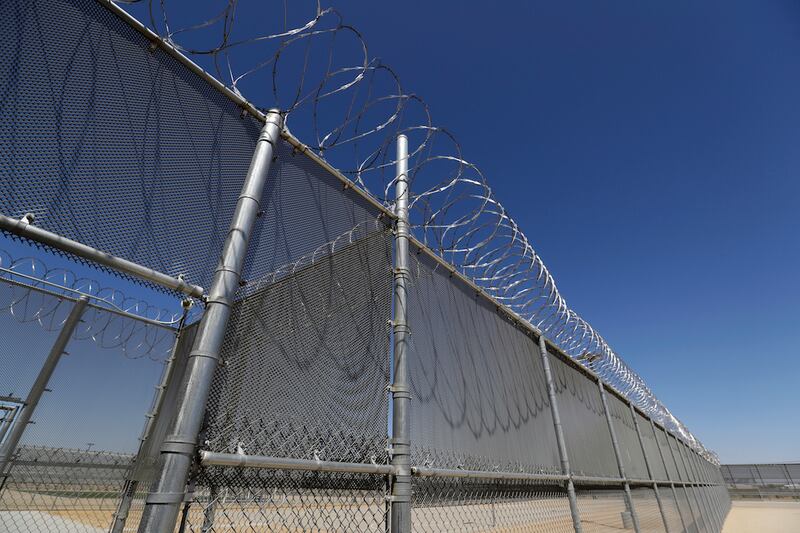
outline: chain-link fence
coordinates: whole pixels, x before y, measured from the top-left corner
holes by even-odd
[[[719,467],[731,497],[735,499],[787,499],[800,500],[800,463],[765,463],[761,464],[726,464]]]
[[[683,433],[665,425],[607,377],[616,375],[587,350],[577,354],[577,333],[558,330],[560,319],[547,322],[555,343],[498,297],[409,234],[404,206],[408,170],[398,156],[397,199],[384,206],[289,135],[280,112],[260,113],[108,2],[95,0],[14,0],[0,4],[0,244],[0,472],[0,528],[11,532],[180,531],[554,531],[720,531],[729,503],[719,470]],[[476,270],[508,281],[509,265],[487,253]],[[413,228],[418,235],[452,231],[444,226]]]

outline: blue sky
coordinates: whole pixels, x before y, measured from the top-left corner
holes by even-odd
[[[724,462],[800,460],[800,417],[797,410],[800,283],[796,274],[800,260],[798,228],[800,109],[797,94],[800,78],[800,5],[793,2],[673,2],[656,5],[630,1],[505,2],[501,6],[469,1],[384,3],[362,0],[340,0],[335,3],[346,21],[361,31],[372,53],[394,68],[407,88],[426,98],[436,124],[445,126],[459,138],[466,158],[477,164],[546,262],[571,306],[596,327],[664,402]],[[117,378],[102,384],[108,399],[128,406],[125,378],[128,362],[122,362],[112,372]],[[137,398],[136,417],[150,400],[150,387]],[[150,364],[146,381],[154,385],[160,368]],[[169,0],[175,9],[192,9],[189,0]],[[30,349],[44,354],[44,336]],[[70,420],[57,410],[45,418]],[[64,379],[79,380],[80,368]],[[97,446],[123,446],[112,441]],[[258,17],[246,22],[257,28]],[[136,442],[133,432],[124,442]]]
[[[496,192],[546,261],[571,306],[593,324],[663,400],[725,462],[800,460],[800,416],[798,410],[800,287],[797,276],[800,251],[798,200],[800,196],[800,102],[800,3],[786,1],[754,2],[506,2],[501,4],[406,1],[402,5],[343,0],[336,5],[363,34],[372,52],[398,72],[406,87],[425,97],[437,122],[457,134],[467,158],[480,165]]]

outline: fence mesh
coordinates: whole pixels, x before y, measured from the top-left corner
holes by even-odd
[[[16,218],[33,212],[38,226],[116,255],[207,287],[261,128],[255,118],[244,116],[236,105],[163,50],[150,47],[150,41],[95,0],[38,0],[2,2],[0,9],[0,77],[0,181],[5,189],[0,197],[0,213]]]
[[[655,492],[652,488],[638,487],[631,490],[633,505],[637,515],[640,526],[641,533],[661,533],[665,532],[664,522],[659,507]]]
[[[666,518],[669,531],[677,533],[684,531],[683,523],[676,496],[671,487],[663,486],[659,489],[659,493]]]
[[[412,530],[423,532],[542,532],[565,533],[574,531],[567,497],[562,488],[541,484],[521,482],[498,482],[457,479],[426,479],[415,482],[412,513]]]
[[[197,479],[197,486],[191,503],[186,509],[182,520],[185,531],[204,533],[228,531],[258,531],[381,532],[386,530],[387,498],[385,477],[365,474],[304,472],[276,470],[259,470],[212,467],[203,469]]]
[[[559,410],[561,416],[570,464],[573,472],[583,475],[617,477],[619,473],[603,405],[597,384],[585,374],[571,364],[553,354],[549,355]]]
[[[349,462],[386,461],[387,397],[386,388],[389,381],[389,329],[391,294],[391,247],[386,230],[378,231],[297,269],[286,277],[245,287],[235,307],[223,350],[223,363],[219,366],[212,390],[207,419],[206,448],[213,451]]]
[[[761,499],[774,498],[778,499],[791,498],[800,499],[800,463],[789,464],[748,464],[722,465],[720,469],[723,478],[732,496],[736,498],[746,499],[751,498]]]
[[[633,479],[647,479],[649,476],[643,452],[629,406],[614,394],[608,393],[607,402],[617,438],[626,476]]]
[[[412,452],[416,464],[445,468],[558,473],[558,457],[552,418],[536,341],[498,312],[497,306],[458,279],[428,255],[412,251],[412,279],[408,301],[408,323],[412,324],[409,363],[413,397],[411,418]]]
[[[141,329],[137,318],[90,306],[84,310],[82,318],[60,358],[17,448],[13,452],[4,478],[0,478],[0,529],[11,531],[82,531],[106,530],[110,525],[129,480],[142,475],[141,464],[136,460],[140,445],[146,437],[146,415],[153,413],[156,392],[164,373],[165,360],[150,352],[150,357],[132,357],[132,333]],[[4,330],[9,333],[0,358],[14,371],[0,374],[3,389],[24,400],[43,364],[63,320],[74,305],[59,296],[13,283],[0,281],[0,294],[12,294],[11,313],[2,317]],[[39,318],[47,317],[54,330],[43,334]],[[166,327],[161,328],[174,340],[174,332]],[[25,320],[29,313],[38,318],[31,322]],[[19,357],[23,350],[30,353],[30,357]],[[27,331],[32,325],[40,331]]]
[[[618,530],[632,529],[632,518],[625,500],[625,493],[617,489],[596,489],[594,490],[579,490],[577,494],[577,501],[582,528],[585,533],[605,533]]]
[[[648,420],[636,412],[636,416],[642,440],[644,450],[651,472],[653,478],[657,480],[667,480],[667,471],[665,467],[665,457],[663,461],[661,455],[653,428]]]

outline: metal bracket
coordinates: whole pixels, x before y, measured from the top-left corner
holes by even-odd
[[[183,503],[185,496],[185,492],[171,492],[169,493],[150,493],[146,498],[146,503],[159,504],[168,504]]]

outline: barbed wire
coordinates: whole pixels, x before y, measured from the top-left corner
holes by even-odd
[[[286,125],[298,139],[386,206],[393,207],[390,191],[395,179],[394,141],[400,133],[409,137],[410,154],[409,169],[412,234],[504,305],[540,330],[563,350],[626,395],[637,406],[712,462],[719,461],[671,412],[587,321],[570,308],[556,285],[554,278],[520,227],[498,199],[480,169],[463,157],[460,145],[450,131],[434,125],[427,105],[419,96],[404,89],[396,72],[368,52],[367,44],[357,29],[347,25],[338,11],[313,0],[307,3],[264,3],[224,0],[193,10],[174,8],[168,0],[117,0],[150,21],[147,25],[168,44],[194,59],[235,92],[261,109],[277,107],[286,114]]]
[[[171,312],[149,304],[141,299],[128,297],[120,290],[101,286],[96,280],[76,275],[72,270],[65,268],[48,268],[41,259],[33,257],[14,258],[6,251],[0,249],[0,314],[7,312],[21,323],[36,323],[46,331],[58,331],[63,325],[76,299],[82,296],[88,297],[90,304],[83,313],[72,338],[79,340],[92,339],[99,347],[107,349],[120,349],[124,356],[133,359],[146,357],[155,361],[164,361],[170,354],[174,344],[177,331],[186,319],[186,312]]]

